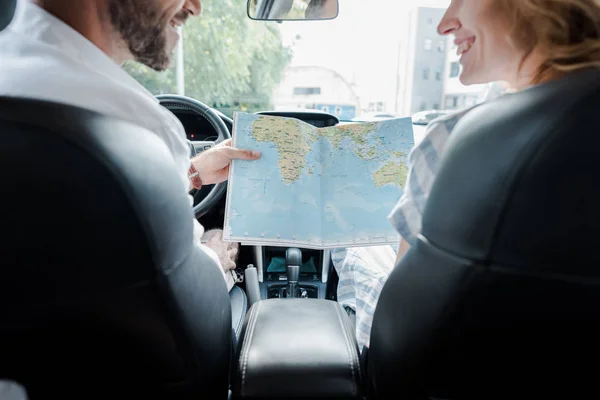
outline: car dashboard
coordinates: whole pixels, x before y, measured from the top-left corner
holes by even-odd
[[[172,111],[182,123],[186,133],[187,139],[191,141],[209,141],[217,139],[217,135],[214,129],[208,120],[191,111],[178,109]],[[286,117],[299,119],[318,128],[334,126],[340,123],[339,119],[333,115],[327,113],[321,112],[273,111],[263,111],[256,114]],[[215,110],[221,118],[233,136],[233,120],[222,113]]]
[[[193,141],[215,141],[217,138],[217,133],[208,120],[191,111],[177,109],[179,110],[172,110],[181,122],[184,128],[188,140]],[[218,113],[231,133],[233,129],[233,120],[222,113]]]

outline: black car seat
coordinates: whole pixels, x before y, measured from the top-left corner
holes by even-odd
[[[241,327],[244,321],[248,306],[246,293],[239,286],[235,286],[230,292],[230,299],[232,311],[232,320],[234,341],[238,340],[241,333]],[[7,27],[15,13],[17,1],[15,0],[0,0],[0,31]]]
[[[224,279],[218,265],[193,245],[193,213],[185,193],[180,189],[177,170],[166,146],[156,135],[137,126],[78,108],[34,100],[0,98],[0,168],[2,219],[0,229],[0,377],[18,382],[26,388],[31,399],[156,398],[227,398],[232,339],[231,307]]]
[[[454,128],[423,216],[422,231],[417,243],[396,267],[383,289],[375,312],[368,358],[370,398],[384,399],[535,398],[575,398],[598,393],[595,364],[600,360],[600,149],[600,70],[594,68],[566,75],[563,79],[499,98],[468,113]]]

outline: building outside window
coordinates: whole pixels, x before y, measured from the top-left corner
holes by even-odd
[[[465,106],[469,107],[477,104],[478,98],[473,96],[467,96],[465,99]]]
[[[453,109],[457,108],[458,104],[458,100],[457,96],[446,96],[445,101],[445,108],[448,109]]]
[[[319,87],[295,87],[293,91],[294,91],[294,95],[320,95],[321,93],[321,88]]]
[[[428,51],[431,50],[432,46],[432,40],[428,38],[429,39],[425,39],[424,45],[424,49]]]
[[[450,66],[450,78],[454,78],[459,76],[460,72],[460,64],[457,62],[452,62]]]

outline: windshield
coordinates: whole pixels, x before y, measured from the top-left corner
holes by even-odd
[[[171,68],[167,72],[158,73],[136,63],[128,63],[124,68],[154,94],[180,94],[192,97],[231,116],[234,111],[254,112],[268,110],[318,110],[333,114],[343,121],[379,120],[388,118],[410,116],[423,111],[454,110],[474,105],[499,92],[493,85],[463,86],[458,80],[460,67],[452,37],[442,38],[435,30],[450,0],[340,0],[339,15],[336,19],[324,21],[287,21],[282,23],[258,21],[248,19],[245,0],[202,0],[203,12],[199,18],[191,18],[186,25]]]

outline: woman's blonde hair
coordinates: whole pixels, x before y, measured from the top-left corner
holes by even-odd
[[[544,60],[534,78],[534,83],[540,83],[546,76],[564,73],[587,67],[600,67],[600,0],[501,0],[505,13],[512,28],[510,39],[517,46],[525,51],[525,56],[521,62],[521,67],[526,59],[535,50]]]

